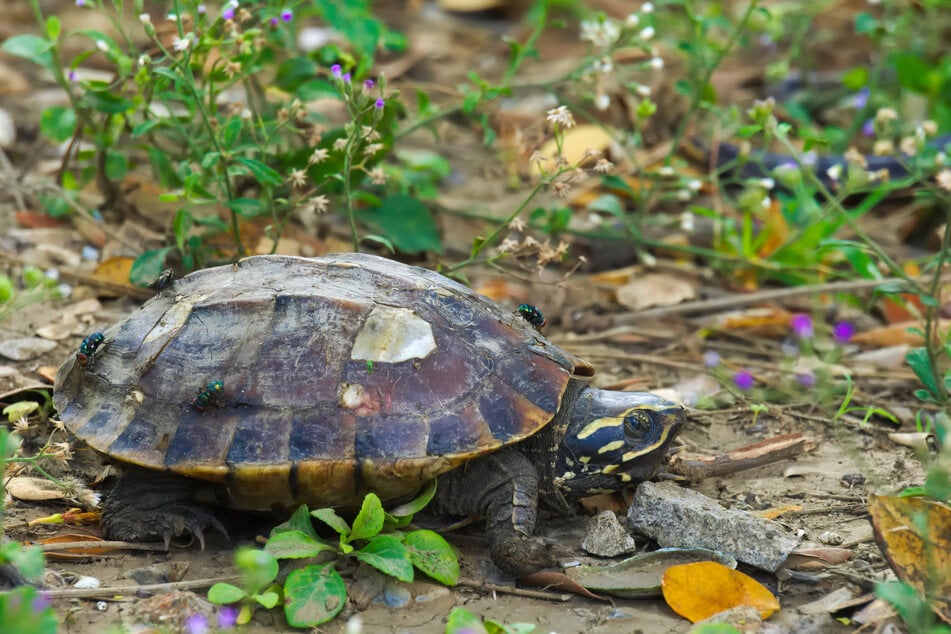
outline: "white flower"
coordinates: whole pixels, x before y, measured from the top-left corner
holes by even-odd
[[[565,105],[561,105],[554,109],[548,110],[546,119],[555,125],[559,125],[565,128],[570,128],[576,124],[572,114]]]
[[[695,217],[693,213],[688,211],[686,211],[681,214],[680,219],[680,226],[682,231],[689,232],[693,232],[695,228]]]
[[[676,196],[679,201],[683,201],[685,202],[691,200],[693,195],[691,191],[686,189],[681,189],[677,191]]]
[[[774,179],[770,178],[763,178],[759,180],[759,185],[768,191],[773,189],[775,187],[775,183]]]
[[[768,196],[765,196],[761,202],[761,205],[763,209],[769,209],[772,203],[772,199]]]
[[[600,173],[607,173],[611,172],[615,168],[612,162],[605,158],[600,158],[597,162],[593,168],[594,171]]]
[[[316,148],[311,155],[308,160],[308,165],[318,164],[325,160],[329,157],[329,151],[325,148]]]
[[[144,54],[139,56],[138,61],[139,66],[146,66],[151,63],[151,59],[148,55]]]
[[[650,40],[655,34],[655,29],[651,26],[647,26],[639,33],[639,37],[644,40]]]
[[[688,189],[695,192],[699,191],[702,187],[702,182],[697,179],[690,179],[686,184]]]
[[[839,181],[842,175],[843,168],[841,163],[837,163],[829,167],[826,171],[827,176],[833,181]]]
[[[620,34],[620,29],[614,21],[607,19],[595,21],[582,21],[580,27],[580,36],[582,40],[590,42],[596,46],[604,48],[609,46],[615,43]]]
[[[325,213],[328,210],[330,202],[326,195],[319,195],[311,198],[308,204],[312,205],[314,210],[319,214]]]
[[[668,165],[663,165],[658,170],[658,174],[663,177],[669,177],[674,175],[675,171],[673,167]]]
[[[182,52],[186,50],[191,46],[193,35],[192,33],[187,33],[184,38],[176,36],[174,38],[172,44],[173,49],[178,52]]]
[[[645,2],[641,7],[641,12],[645,14],[649,14],[653,12],[654,8],[653,3],[651,2]]]
[[[303,187],[307,182],[307,174],[305,170],[301,169],[292,169],[290,175],[288,179],[294,187]]]
[[[96,48],[103,52],[108,52],[109,48],[109,46],[107,42],[103,40],[96,40]]]
[[[946,168],[937,173],[935,177],[936,182],[939,187],[947,191],[951,192],[951,169]]]
[[[609,107],[610,103],[610,97],[606,94],[603,93],[596,96],[594,102],[595,106],[598,110],[603,111]]]
[[[150,15],[147,13],[141,13],[138,17],[139,21],[143,24],[150,24],[151,22]]]
[[[650,86],[640,84],[636,87],[635,91],[640,97],[645,98],[650,97],[652,93],[652,90]]]
[[[640,19],[638,13],[630,13],[625,20],[625,25],[630,28],[636,27],[639,23]]]
[[[386,180],[386,175],[381,167],[375,167],[370,171],[369,175],[372,183],[377,185],[381,185],[385,184]]]
[[[653,69],[658,70],[662,69],[664,66],[664,59],[659,57],[655,57],[650,60],[649,64]]]

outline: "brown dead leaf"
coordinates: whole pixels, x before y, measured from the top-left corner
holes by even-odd
[[[618,289],[616,293],[618,302],[630,310],[636,311],[655,306],[668,306],[696,298],[696,290],[692,284],[682,278],[662,273],[656,273],[642,276],[633,279]]]
[[[946,622],[951,623],[951,507],[929,498],[873,495],[869,498],[869,512],[871,516],[876,541],[897,576],[915,588],[923,596],[931,592],[931,604],[936,613]]]
[[[622,514],[626,513],[630,505],[630,500],[627,500],[624,492],[617,492],[613,493],[605,493],[586,497],[580,500],[580,504],[590,513],[595,514],[608,510]]]
[[[727,332],[734,331],[742,331],[763,336],[782,336],[788,333],[791,314],[780,307],[774,306],[770,307],[755,307],[743,310],[724,313],[713,317],[709,327]]]
[[[539,587],[548,590],[559,590],[575,594],[600,601],[611,602],[608,598],[591,592],[578,582],[565,574],[560,572],[537,572],[519,578],[519,584]]]
[[[854,343],[879,347],[903,345],[920,346],[924,343],[923,337],[910,329],[920,329],[922,325],[920,321],[913,320],[898,323],[865,331],[854,335],[851,340]],[[951,330],[951,319],[940,319],[937,324],[936,335],[941,338],[946,338]]]
[[[6,481],[6,490],[14,498],[27,501],[43,501],[63,499],[67,496],[64,489],[56,485],[47,478],[28,476],[16,476]]]
[[[786,505],[788,506],[770,508],[756,513],[756,516],[761,518],[770,520],[775,519],[788,512],[797,512],[803,509],[803,505]]]
[[[729,609],[745,605],[756,608],[764,620],[780,608],[778,600],[761,584],[747,575],[715,562],[697,562],[668,568],[662,579],[663,596],[668,605],[677,613],[694,623]]]
[[[33,545],[41,545],[62,544],[76,542],[89,542],[90,547],[79,547],[45,552],[46,560],[59,560],[66,561],[71,560],[84,559],[95,556],[101,556],[115,551],[116,549],[107,547],[103,548],[96,547],[96,543],[104,541],[101,537],[80,533],[65,533],[32,542]]]
[[[837,565],[843,563],[851,558],[851,553],[849,549],[831,547],[800,548],[790,553],[785,563],[786,568],[797,570],[813,570],[827,568],[831,565]]]

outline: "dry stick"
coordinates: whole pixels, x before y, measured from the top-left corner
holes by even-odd
[[[165,552],[168,550],[163,544],[157,544],[137,543],[121,541],[77,541],[73,542],[66,542],[37,544],[43,552],[55,552],[74,549],[83,550],[100,550],[104,549],[115,550],[138,550],[160,552]],[[102,553],[88,553],[88,556],[97,556]],[[82,555],[87,553],[73,553],[78,555]]]
[[[525,589],[482,581],[460,578],[457,583],[457,586],[462,586],[474,589],[505,593],[512,595],[555,601],[566,602],[570,600],[571,595],[566,593],[558,594],[542,591]]]
[[[220,577],[183,581],[154,584],[76,589],[76,588],[56,590],[41,590],[42,594],[49,598],[95,598],[112,599],[119,596],[134,595],[140,592],[165,592],[175,590],[185,590],[209,587],[220,582],[232,582],[240,579],[239,574]]]
[[[799,287],[767,290],[745,295],[739,295],[680,304],[672,306],[654,308],[632,313],[616,315],[613,321],[614,325],[629,325],[640,321],[701,312],[711,312],[764,302],[774,301],[807,295],[829,293],[841,293],[872,289],[881,285],[901,283],[906,285],[906,281],[900,278],[887,278],[879,280],[843,281]],[[941,277],[941,283],[951,281],[951,276]]]

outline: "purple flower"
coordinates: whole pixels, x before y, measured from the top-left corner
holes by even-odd
[[[341,67],[339,64],[335,64],[331,66],[331,72],[333,77],[337,78],[341,78]]]
[[[834,324],[833,329],[833,337],[840,343],[846,343],[851,340],[855,333],[855,328],[850,322],[840,321]]]
[[[39,613],[49,608],[51,604],[49,599],[45,593],[39,593],[33,598],[31,608],[34,613]]]
[[[86,0],[75,0],[75,6],[80,7],[84,7],[86,4]]]
[[[704,364],[707,368],[712,368],[716,367],[720,365],[721,359],[720,355],[715,351],[708,351],[703,354]]]
[[[865,108],[867,104],[870,92],[868,87],[864,87],[855,95],[854,100],[854,107],[859,110],[861,110]]]
[[[744,369],[734,374],[734,384],[741,390],[749,390],[753,388],[755,384],[755,380],[752,374]]]
[[[78,77],[76,73],[76,72],[72,70],[68,72],[67,77],[69,81],[73,82],[77,81]]]
[[[186,618],[184,630],[187,634],[207,634],[209,630],[208,621],[205,615],[201,613],[197,613]]]
[[[219,610],[217,618],[219,629],[229,629],[235,626],[239,612],[238,608],[233,606],[224,606]]]
[[[863,123],[862,130],[862,134],[867,137],[873,137],[875,134],[874,120],[870,118]]]
[[[207,8],[205,4],[199,4],[196,9],[197,13],[200,15],[205,15],[207,12]]]
[[[378,98],[374,104],[376,109],[383,109],[385,104],[385,103],[384,99],[380,98]]]
[[[279,22],[277,17],[272,17],[270,20],[271,27],[272,26],[277,26]]]
[[[290,22],[293,18],[293,12],[289,9],[285,9],[280,13],[280,17],[283,22]]]
[[[813,322],[810,315],[802,313],[798,313],[793,315],[790,320],[790,324],[791,328],[797,337],[801,339],[808,339],[813,337],[814,333]]]
[[[233,6],[229,5],[223,10],[222,14],[222,18],[227,21],[233,20],[235,16],[235,10]]]
[[[798,383],[802,386],[806,388],[811,388],[815,387],[816,383],[816,379],[815,375],[811,372],[800,372],[795,375],[795,377]]]
[[[351,81],[351,73],[347,73],[343,74],[342,79],[345,83],[350,83]]]
[[[364,88],[367,90],[371,90],[375,85],[375,83],[373,79],[366,79],[364,82]]]

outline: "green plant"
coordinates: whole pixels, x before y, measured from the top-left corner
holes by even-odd
[[[0,274],[0,322],[12,313],[26,306],[39,301],[61,297],[63,293],[56,275],[48,274],[33,266],[25,266],[20,276],[19,284],[7,275]]]
[[[21,585],[7,591],[0,591],[0,630],[7,632],[21,632],[25,634],[55,634],[58,626],[57,618],[49,602],[36,587],[29,585]],[[18,543],[0,536],[0,568],[12,569],[17,577],[21,577],[29,583],[39,582],[45,567],[45,559],[40,548],[34,546],[24,547]],[[14,460],[20,444],[19,438],[7,430],[5,426],[0,426],[0,471],[5,473],[7,464]],[[3,507],[0,505],[0,526],[4,518]],[[0,481],[0,495],[3,495],[3,485]]]
[[[431,498],[435,491],[434,484],[414,500],[389,513],[385,512],[378,497],[371,493],[366,496],[359,512],[350,524],[331,508],[317,509],[311,512],[304,506],[300,507],[287,522],[274,528],[264,550],[243,550],[236,554],[236,563],[242,572],[242,587],[219,582],[209,590],[208,599],[217,604],[242,604],[237,623],[245,623],[250,619],[252,606],[258,604],[268,608],[276,606],[282,595],[286,619],[292,627],[313,627],[331,620],[343,609],[347,597],[345,584],[336,568],[348,557],[404,582],[414,581],[414,568],[445,585],[454,585],[458,579],[459,565],[452,547],[438,534],[429,530],[400,531]],[[278,560],[311,558],[319,556],[333,556],[332,560],[296,568],[287,575],[282,587],[273,583],[278,573]],[[310,518],[316,518],[338,534],[336,544],[319,537]]]
[[[508,624],[492,619],[482,619],[465,608],[455,606],[450,613],[446,622],[445,634],[527,634],[536,630],[536,625],[527,623],[518,623]]]

